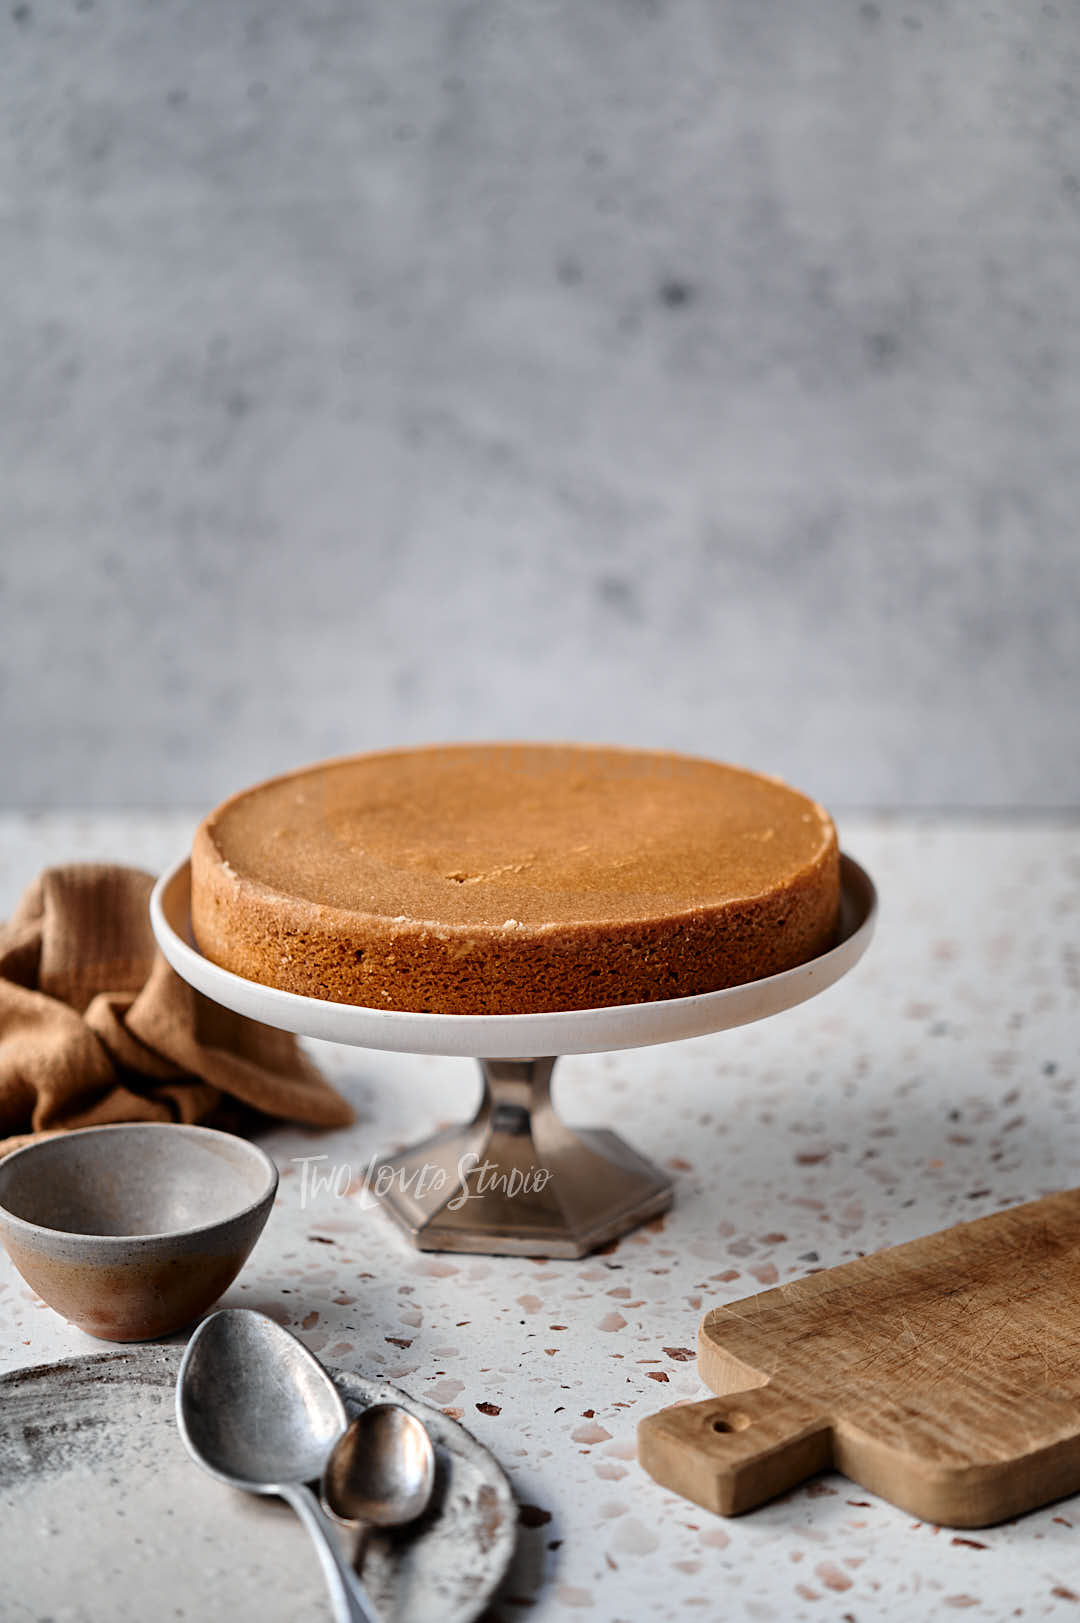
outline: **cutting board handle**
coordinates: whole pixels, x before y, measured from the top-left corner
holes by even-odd
[[[662,1485],[712,1511],[726,1515],[739,1514],[788,1489],[832,1464],[832,1427],[826,1418],[784,1395],[771,1384],[747,1391],[669,1407],[638,1423],[638,1458],[643,1467]]]

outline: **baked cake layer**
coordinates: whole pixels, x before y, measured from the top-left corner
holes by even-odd
[[[211,814],[197,830],[192,855],[192,910],[196,940],[207,958],[247,978],[300,994],[378,1008],[456,1013],[523,1013],[650,1001],[715,990],[781,971],[821,953],[833,940],[839,903],[838,849],[833,823],[822,807],[773,778],[706,760],[670,753],[558,745],[451,745],[363,755],[309,767],[239,793]]]

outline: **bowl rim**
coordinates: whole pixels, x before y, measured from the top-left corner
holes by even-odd
[[[36,1142],[23,1146],[0,1159],[0,1223],[27,1236],[116,1247],[143,1247],[212,1233],[253,1214],[264,1204],[272,1205],[280,1180],[279,1169],[268,1153],[259,1145],[238,1135],[193,1123],[137,1121],[96,1124],[82,1128],[58,1131]],[[32,1156],[56,1141],[130,1130],[145,1130],[210,1136],[239,1146],[261,1165],[266,1177],[266,1186],[258,1196],[233,1212],[209,1222],[146,1233],[126,1234],[102,1234],[60,1228],[33,1222],[12,1211],[6,1203],[3,1185],[7,1168],[20,1158]]]

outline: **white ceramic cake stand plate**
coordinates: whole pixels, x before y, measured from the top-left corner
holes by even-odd
[[[254,983],[213,964],[195,946],[190,915],[190,864],[186,858],[158,880],[150,901],[153,930],[164,956],[181,977],[207,997],[249,1018],[305,1036],[366,1048],[480,1058],[484,1096],[473,1122],[437,1135],[383,1160],[372,1187],[420,1249],[578,1257],[670,1207],[672,1181],[609,1129],[570,1130],[554,1112],[550,1095],[551,1070],[556,1056],[634,1048],[694,1037],[760,1020],[809,999],[836,982],[859,960],[872,938],[877,900],[870,876],[848,856],[841,855],[841,916],[837,944],[805,965],[743,985],[686,998],[566,1012],[477,1016],[383,1010],[321,1000]]]

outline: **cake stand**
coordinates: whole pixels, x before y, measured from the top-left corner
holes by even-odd
[[[214,965],[195,946],[190,917],[190,865],[186,858],[157,881],[150,901],[152,926],[162,953],[177,973],[203,995],[253,1020],[313,1038],[373,1049],[480,1058],[483,1096],[472,1122],[437,1134],[377,1163],[368,1184],[419,1249],[576,1258],[666,1210],[672,1202],[672,1180],[607,1128],[570,1129],[555,1112],[550,1094],[553,1056],[641,1048],[751,1023],[803,1002],[833,984],[859,960],[871,939],[876,911],[875,889],[867,873],[846,854],[841,857],[841,917],[836,946],[808,963],[764,979],[707,994],[663,1001],[565,1012],[478,1016],[390,1011],[319,1000],[255,983]]]

